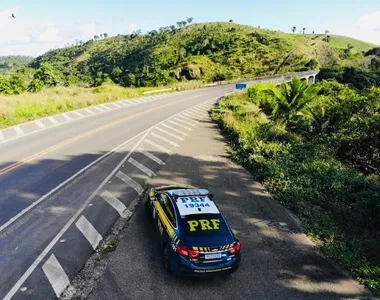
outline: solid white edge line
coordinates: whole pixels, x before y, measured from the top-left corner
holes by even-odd
[[[24,135],[24,131],[21,129],[20,125],[18,125],[14,127],[14,129],[17,135],[19,136]]]
[[[158,164],[161,165],[165,165],[165,163],[160,159],[154,155],[150,153],[141,147],[140,147],[136,150],[138,151],[147,157],[154,161]]]
[[[20,288],[25,281],[35,269],[38,265],[46,256],[53,247],[67,230],[74,222],[82,212],[99,192],[103,187],[120,168],[130,156],[137,147],[149,133],[150,129],[137,135],[121,145],[116,148],[119,148],[123,146],[143,134],[143,136],[136,145],[116,167],[105,179],[92,194],[84,203],[80,208],[71,218],[61,230],[53,239],[26,271],[20,278],[8,293],[2,300],[10,300],[13,296]]]
[[[155,173],[147,167],[131,157],[128,160],[128,162],[135,166],[137,168],[150,177],[153,176],[155,176]]]
[[[60,296],[66,288],[70,283],[70,281],[66,273],[57,259],[54,254],[52,254],[42,267],[44,273],[51,285],[57,297],[59,298]]]
[[[93,225],[88,221],[86,217],[82,215],[75,224],[75,225],[78,229],[80,231],[90,244],[94,250],[95,250],[101,241],[102,237]]]
[[[163,126],[173,131],[183,135],[185,136],[189,135],[188,134],[177,129],[172,127],[171,126],[164,123],[160,125]]]
[[[157,130],[165,134],[177,139],[178,140],[182,141],[184,140],[183,138],[178,136],[159,127],[156,127],[155,130]]]
[[[46,127],[46,125],[41,122],[43,121],[39,120],[36,120],[35,123],[40,129],[45,129]]]
[[[48,117],[47,119],[52,123],[55,125],[59,125],[59,122],[52,117]]]
[[[182,124],[177,123],[179,122],[175,122],[172,120],[168,120],[167,122],[171,123],[182,128],[184,128],[189,131],[192,131],[192,128],[186,126]]]
[[[80,175],[100,161],[102,160],[123,146],[144,133],[145,132],[143,132],[118,146],[97,159],[70,177],[43,196],[29,206],[13,217],[7,222],[0,227],[0,233],[7,227],[27,212],[50,196],[62,187]]]
[[[176,143],[168,139],[157,134],[153,132],[151,132],[151,134],[152,136],[157,138],[165,142],[170,144],[175,147],[179,147],[179,144]]]
[[[156,148],[169,154],[173,153],[171,152],[172,151],[168,149],[148,139],[145,139],[144,142],[151,145],[151,146],[156,147]]]
[[[74,179],[76,177],[95,164],[102,159],[123,146],[143,134],[143,136],[127,155],[105,179],[85,202],[81,207],[71,218],[61,230],[53,239],[24,273],[12,288],[2,300],[10,300],[16,292],[20,289],[22,285],[39,264],[46,256],[53,247],[67,230],[74,222],[81,213],[88,205],[99,192],[103,187],[120,168],[136,149],[143,141],[145,142],[149,141],[151,145],[155,145],[166,150],[170,155],[171,151],[145,138],[153,128],[162,124],[167,121],[171,121],[169,118],[164,120],[135,136],[130,139],[102,156],[92,163],[62,183],[54,189],[54,191],[58,190],[63,185],[70,181],[70,178]],[[22,215],[29,210],[42,201],[42,200],[35,204],[34,203],[24,211],[21,212],[15,217],[10,220],[0,228],[0,232],[10,224],[13,223],[17,216]],[[51,190],[49,193],[44,196],[45,198],[53,193]],[[197,95],[192,98],[198,97]],[[8,222],[9,224],[5,226]]]
[[[121,171],[118,171],[117,175],[116,173],[116,177],[117,177],[128,185],[132,188],[140,195],[144,192],[144,190],[140,184],[130,177]]]
[[[125,205],[117,198],[111,193],[109,191],[105,190],[100,194],[100,197],[104,199],[107,203],[115,209],[122,218],[125,218],[127,215],[127,209]]]

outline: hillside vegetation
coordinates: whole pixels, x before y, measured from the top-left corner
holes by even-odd
[[[8,75],[12,73],[25,67],[33,61],[33,57],[23,56],[0,56],[0,75]]]
[[[314,35],[289,34],[230,23],[205,23],[191,25],[183,27],[170,26],[151,31],[145,35],[138,32],[128,35],[120,35],[95,41],[91,40],[81,45],[68,47],[51,51],[37,58],[32,64],[32,68],[37,68],[43,63],[49,63],[62,74],[66,85],[79,84],[96,85],[109,78],[114,82],[126,86],[153,86],[170,84],[177,81],[192,80],[217,81],[234,78],[248,77],[305,70],[337,64],[345,64],[359,60],[363,56],[362,51],[368,51],[373,45],[345,37],[331,36],[325,42],[327,35]]]
[[[330,74],[338,73],[338,81],[347,82],[348,73],[356,79],[346,84],[339,83],[331,77],[315,85],[307,86],[306,82],[295,79],[279,88],[269,84],[258,84],[250,86],[247,91],[233,94],[220,101],[212,114],[214,120],[219,123],[230,140],[230,153],[233,159],[244,165],[265,187],[273,196],[299,216],[306,233],[313,238],[325,255],[339,261],[356,276],[359,281],[372,289],[376,295],[380,295],[380,87],[366,85],[373,78],[372,74],[353,69],[324,72]]]

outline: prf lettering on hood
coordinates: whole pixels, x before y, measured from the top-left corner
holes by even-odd
[[[198,230],[218,230],[220,225],[220,220],[218,219],[211,219],[209,220],[205,219],[201,219],[199,220],[191,220],[187,221],[188,224],[191,232]]]

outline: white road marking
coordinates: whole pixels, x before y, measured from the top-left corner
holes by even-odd
[[[124,100],[122,101],[125,106],[130,106],[131,104],[130,105],[129,100]]]
[[[109,104],[111,104],[117,107],[117,108],[121,108],[122,106],[119,104],[115,102],[111,103]]]
[[[176,138],[176,139],[181,141],[185,140],[183,138],[178,136],[159,127],[156,127],[155,129],[172,137]]]
[[[15,126],[14,129],[17,135],[19,136],[24,134],[24,133],[20,126],[18,125],[19,126]]]
[[[0,141],[3,141],[4,139],[4,137],[1,130],[0,131]]]
[[[194,127],[196,127],[196,124],[192,124],[194,123],[198,123],[198,122],[192,119],[189,119],[189,117],[181,116],[183,115],[179,115],[173,119],[177,119]]]
[[[91,108],[98,110],[100,112],[104,112],[104,110],[98,106],[94,106]]]
[[[181,115],[184,115],[190,118],[199,118],[199,114],[197,114],[187,111],[189,112],[185,112]]]
[[[197,107],[195,107],[190,110],[190,111],[194,111],[196,113],[200,113],[204,114],[207,112],[205,110]]]
[[[97,114],[88,108],[87,108],[85,109],[84,110],[92,115]]]
[[[94,250],[96,249],[102,239],[102,237],[92,224],[82,215],[76,223],[76,226],[81,232],[91,245]]]
[[[151,132],[151,135],[163,141],[172,145],[176,147],[178,147],[180,146],[176,143],[168,139],[157,134],[153,132]]]
[[[183,135],[186,136],[187,136],[187,133],[181,131],[168,125],[164,123],[160,125],[163,126],[173,131]]]
[[[129,100],[128,99],[129,103],[136,104],[141,102],[136,99],[132,99],[134,100]]]
[[[150,177],[153,176],[155,176],[155,173],[147,167],[142,164],[131,157],[128,160],[129,164],[130,163]]]
[[[100,194],[100,195],[103,199],[113,207],[119,214],[122,218],[125,218],[127,215],[128,214],[126,206],[118,199],[111,193],[106,190]]]
[[[25,272],[8,293],[2,300],[11,300],[11,299],[39,264],[46,256],[53,247],[59,240],[67,230],[74,222],[82,212],[99,192],[108,181],[109,181],[125,162],[135,150],[138,146],[146,137],[150,130],[149,128],[146,132],[142,132],[116,148],[109,153],[112,153],[129,142],[133,140],[141,135],[143,135],[136,145],[132,149],[126,156],[116,167],[105,179],[92,194],[83,204],[80,208],[53,239],[37,258]]]
[[[141,153],[145,155],[147,157],[159,164],[161,165],[165,165],[165,164],[162,160],[150,153],[145,150],[141,147],[140,146],[137,150]]]
[[[0,232],[1,232],[6,228],[13,223],[18,219],[37,205],[53,194],[65,185],[79,176],[97,163],[124,146],[136,138],[145,133],[146,132],[143,132],[139,134],[113,149],[97,159],[70,177],[43,196],[26,208],[20,212],[0,227]]]
[[[81,118],[83,118],[85,116],[83,115],[77,111],[72,111],[72,113],[73,113],[80,117]]]
[[[55,125],[59,125],[59,122],[55,119],[52,117],[48,117],[49,121]]]
[[[53,289],[57,297],[59,298],[62,293],[65,289],[70,283],[70,281],[66,273],[58,261],[54,254],[52,254],[42,267],[43,270]]]
[[[165,152],[169,154],[172,153],[170,150],[152,141],[148,139],[145,139],[144,142],[153,146],[160,150]]]
[[[71,121],[73,119],[65,113],[61,115],[68,121]]]
[[[116,176],[131,187],[140,195],[144,192],[144,191],[140,184],[138,183],[130,177],[124,173],[120,171],[116,174]]]
[[[46,128],[45,124],[43,124],[41,120],[36,120],[35,122],[38,127],[42,129]]]
[[[180,127],[184,128],[190,131],[192,131],[192,128],[182,125],[184,124],[180,124],[177,122],[171,121],[173,120],[168,120],[168,122]]]
[[[177,117],[173,118],[173,119],[179,122],[181,122],[187,125],[189,125],[193,127],[196,127],[196,125],[191,123],[192,122],[189,122],[179,118],[180,117]]]
[[[104,104],[100,104],[102,105],[98,105],[100,106],[106,110],[111,110],[111,108],[110,108]]]
[[[117,101],[119,102],[115,102],[121,107],[125,107],[127,105],[123,102],[121,101]]]

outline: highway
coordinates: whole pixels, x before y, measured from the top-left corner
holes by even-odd
[[[177,114],[194,107],[192,114],[206,109],[197,105],[217,98],[233,90],[233,86],[221,87],[143,98],[132,105],[128,105],[84,118],[73,119],[58,126],[47,127],[43,130],[7,141],[0,144],[0,286],[0,299],[16,299],[26,294],[35,299],[50,299],[55,291],[43,267],[47,260],[52,254],[67,263],[64,268],[68,280],[72,279],[81,268],[93,250],[94,240],[88,241],[82,231],[92,227],[96,229],[96,238],[104,236],[119,216],[118,211],[99,195],[103,190],[99,188],[104,180],[128,154],[129,160],[124,161],[124,170],[116,175],[124,174],[109,181],[122,182],[122,190],[115,189],[112,193],[128,207],[128,201],[142,191],[147,175],[140,170],[142,165],[152,164],[152,169],[159,166],[171,149],[177,145],[178,140],[186,131],[191,130],[193,125]],[[84,213],[86,217],[82,227],[75,223]],[[151,156],[151,151],[160,151],[161,155]],[[163,121],[156,132],[149,131]],[[137,152],[131,156],[132,151]]]
[[[334,263],[325,259],[316,252],[312,244],[301,232],[299,223],[280,205],[271,199],[244,169],[226,159],[226,143],[209,119],[207,112],[218,99],[234,90],[233,84],[210,88],[127,100],[76,111],[32,122],[2,131],[0,149],[0,299],[55,299],[61,296],[118,220],[124,219],[130,222],[113,257],[106,257],[109,261],[106,273],[102,275],[98,285],[94,284],[89,299],[231,299],[374,299]],[[243,267],[227,281],[212,281],[210,285],[179,281],[164,273],[148,222],[144,217],[139,200],[148,184],[162,185],[172,183],[186,183],[211,189],[220,202],[220,206],[243,245]],[[93,285],[84,281],[84,287]]]

